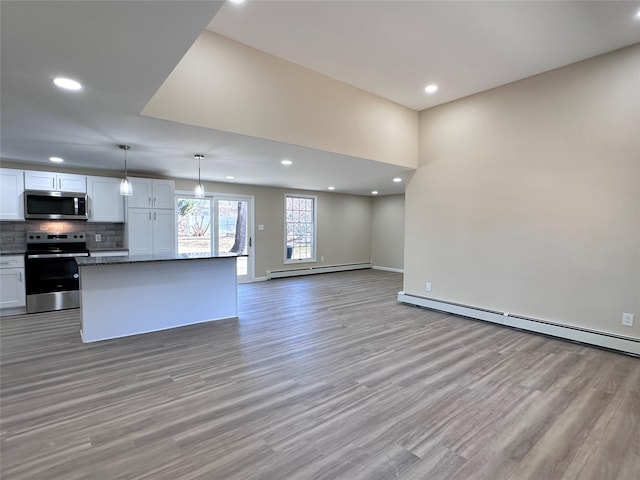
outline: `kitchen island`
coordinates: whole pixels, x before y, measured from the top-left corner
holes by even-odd
[[[77,258],[80,274],[81,310],[81,338],[86,343],[145,333],[215,320],[237,318],[237,294],[236,255],[187,254],[95,257]]]

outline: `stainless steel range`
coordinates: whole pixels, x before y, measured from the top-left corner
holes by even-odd
[[[66,233],[28,232],[27,237],[27,250],[25,254],[25,268],[27,313],[32,313],[80,307],[79,280],[79,272],[75,257],[82,256],[89,256],[84,233],[71,232]]]

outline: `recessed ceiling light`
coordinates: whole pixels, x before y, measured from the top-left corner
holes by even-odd
[[[287,159],[283,159],[281,162],[282,165],[292,165],[293,162],[291,160]]]
[[[82,89],[82,85],[75,80],[63,77],[56,77],[53,81],[55,85],[62,89],[69,90],[73,91]]]
[[[232,3],[238,5],[245,3],[246,0],[228,0]]]
[[[373,195],[378,195],[379,192],[377,190],[373,190],[371,193]]]
[[[232,180],[236,178],[235,177],[231,175],[227,175],[225,178],[228,180]]]
[[[435,84],[430,84],[425,87],[425,91],[427,94],[431,94],[436,92],[438,90],[438,86]]]
[[[328,190],[335,190],[335,187],[334,186],[330,186],[329,185]]]
[[[640,8],[636,13],[636,15],[635,15],[637,19],[640,19]]]
[[[402,179],[399,177],[397,177],[393,179],[393,182],[400,183],[398,182],[402,182]]]
[[[49,157],[49,160],[52,162],[57,163],[61,163],[65,161],[62,158],[58,157],[51,156],[53,157]]]

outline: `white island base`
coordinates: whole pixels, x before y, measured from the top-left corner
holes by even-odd
[[[207,258],[174,259],[163,261],[88,263],[77,262],[80,266],[82,315],[81,338],[86,343],[151,332],[220,319],[237,318],[237,292],[236,257],[211,257]]]

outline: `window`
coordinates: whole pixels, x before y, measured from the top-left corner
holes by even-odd
[[[316,254],[316,196],[310,196],[285,194],[285,263],[308,262],[314,262]]]
[[[178,253],[193,253],[212,252],[213,249],[211,231],[211,200],[207,198],[205,199],[197,199],[192,197],[180,196],[176,196],[177,218]]]

